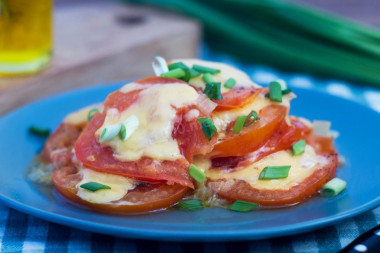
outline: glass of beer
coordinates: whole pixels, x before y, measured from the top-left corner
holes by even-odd
[[[53,0],[38,0],[34,1],[28,0],[0,0],[0,76],[10,76],[28,74],[36,72],[40,70],[47,65],[51,58],[52,54],[52,16]]]

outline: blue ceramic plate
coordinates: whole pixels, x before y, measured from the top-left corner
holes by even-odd
[[[346,164],[338,169],[338,176],[348,182],[347,190],[337,197],[326,199],[317,196],[300,205],[282,209],[260,210],[247,213],[240,213],[218,208],[207,209],[194,212],[175,210],[135,216],[119,216],[94,213],[71,205],[55,195],[51,188],[37,187],[25,180],[24,173],[30,161],[43,145],[42,141],[36,137],[27,134],[28,126],[33,125],[55,129],[66,114],[89,104],[102,101],[108,93],[118,88],[120,84],[95,87],[73,91],[36,102],[9,113],[0,119],[0,132],[2,136],[0,144],[0,197],[8,205],[23,212],[54,222],[86,230],[126,237],[180,241],[216,241],[239,240],[267,238],[304,232],[332,224],[374,208],[380,204],[380,164],[379,159],[380,115],[368,108],[350,101],[311,90],[295,89],[298,98],[293,101],[291,113],[311,119],[324,119],[332,122],[332,127],[340,132],[340,137],[335,141],[338,152],[346,158]]]

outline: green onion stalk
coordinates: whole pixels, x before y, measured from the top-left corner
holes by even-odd
[[[151,4],[179,12],[198,19],[203,23],[205,30],[205,38],[210,47],[236,56],[243,60],[263,64],[267,64],[284,70],[310,73],[322,76],[344,79],[363,84],[368,84],[380,87],[380,30],[366,26],[323,11],[299,4],[289,3],[283,0],[154,0],[128,0],[135,3]]]

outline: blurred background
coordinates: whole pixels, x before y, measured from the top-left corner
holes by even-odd
[[[96,0],[41,0],[37,1],[19,0],[0,0],[0,115],[20,105],[55,93],[74,88],[152,75],[151,63],[155,55],[160,55],[167,59],[193,57],[230,63],[248,72],[254,80],[264,85],[273,78],[294,75],[309,75],[318,80],[337,80],[350,83],[355,91],[359,87],[380,87],[380,15],[380,1],[370,0],[183,0],[126,0],[122,1]]]

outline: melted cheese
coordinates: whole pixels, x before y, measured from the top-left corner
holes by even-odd
[[[253,82],[247,74],[231,66],[221,63],[206,61],[195,59],[178,59],[170,61],[173,63],[176,62],[182,62],[191,68],[194,64],[213,68],[220,69],[220,73],[213,75],[215,82],[222,82],[221,91],[223,93],[229,90],[229,89],[223,87],[223,84],[230,78],[234,78],[236,81],[236,86],[251,86],[258,87],[260,86]],[[202,75],[190,79],[189,83],[195,87],[199,87],[203,89],[205,88],[205,84],[202,79]]]
[[[95,171],[87,169],[81,169],[80,171],[83,177],[83,178],[76,186],[77,190],[77,195],[82,199],[92,203],[103,204],[122,199],[128,191],[134,189],[136,185],[133,180],[121,176],[104,173],[95,172]],[[111,189],[104,189],[98,190],[94,192],[81,188],[80,185],[89,182],[95,182],[103,184],[111,187]]]
[[[289,112],[290,105],[290,101],[294,98],[294,94],[284,95],[281,103],[271,101],[262,94],[260,93],[252,102],[246,105],[242,108],[232,110],[224,111],[216,111],[212,113],[213,121],[219,132],[223,132],[225,130],[229,123],[236,120],[238,116],[247,115],[253,110],[259,112],[263,108],[271,104],[275,104],[282,105],[288,108]]]
[[[179,149],[177,141],[172,138],[172,133],[176,116],[176,108],[180,108],[187,105],[195,104],[199,95],[191,86],[178,83],[174,84],[151,85],[153,86],[146,85],[130,84],[122,88],[120,92],[128,92],[134,89],[144,88],[149,87],[140,92],[138,100],[124,111],[120,112],[114,108],[108,110],[107,115],[103,124],[97,131],[95,136],[99,137],[104,127],[122,122],[131,115],[136,115],[139,120],[139,127],[128,140],[124,141],[117,137],[103,143],[103,145],[112,147],[115,153],[114,156],[121,161],[135,161],[144,156],[160,160],[175,160],[183,157]]]
[[[88,114],[91,109],[97,108],[100,112],[103,110],[103,106],[100,104],[94,104],[83,108],[75,112],[69,114],[65,117],[64,122],[69,124],[81,126],[82,125],[86,125],[88,122]]]
[[[198,158],[194,161],[196,166],[204,171],[208,179],[215,180],[222,179],[231,180],[236,179],[245,181],[254,188],[259,189],[266,189],[270,190],[281,189],[285,190],[300,183],[314,172],[314,170],[319,168],[325,164],[326,162],[324,158],[316,155],[313,148],[311,146],[307,145],[303,154],[299,156],[293,156],[291,151],[280,151],[267,156],[262,159],[243,168],[237,171],[229,173],[218,169],[210,169],[211,164],[210,161],[204,158]],[[266,166],[281,166],[284,165],[291,165],[288,177],[283,179],[263,180],[258,179],[261,172]]]

